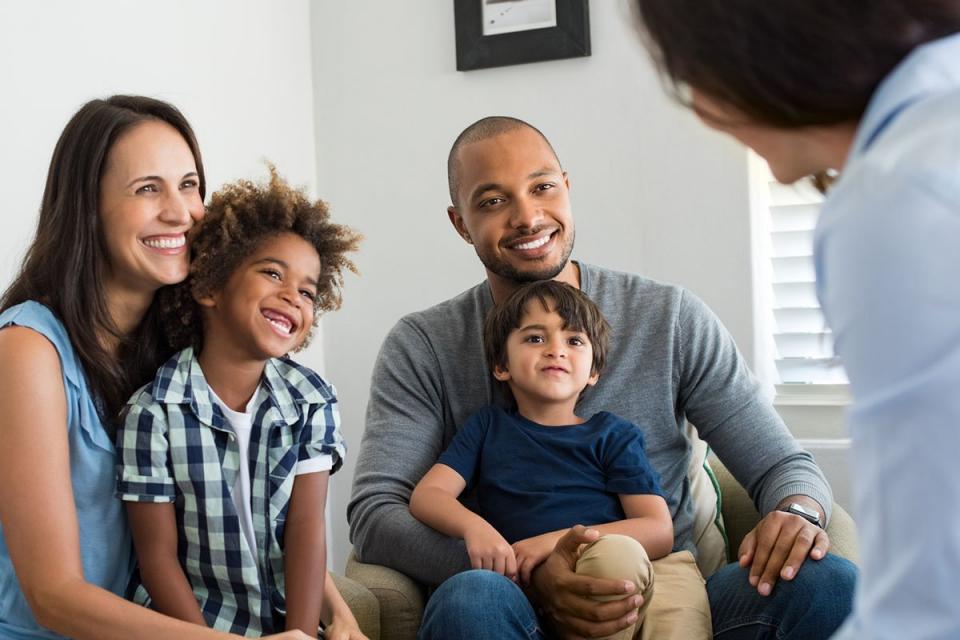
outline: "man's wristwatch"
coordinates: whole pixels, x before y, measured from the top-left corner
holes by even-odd
[[[821,528],[824,528],[819,512],[818,512],[799,503],[791,503],[779,509],[781,511],[793,514],[799,516]]]

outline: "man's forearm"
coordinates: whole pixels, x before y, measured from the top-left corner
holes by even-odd
[[[352,541],[360,561],[390,567],[426,585],[437,585],[456,573],[470,569],[470,562],[463,541],[446,536],[413,518],[406,504],[378,504],[376,509],[354,527]]]

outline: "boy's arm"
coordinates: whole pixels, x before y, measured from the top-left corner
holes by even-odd
[[[619,534],[629,536],[640,542],[651,559],[661,558],[671,552],[674,540],[672,519],[665,501],[661,496],[651,494],[635,495],[619,495],[626,519],[598,525],[589,525],[590,529],[598,531],[600,535],[611,534]],[[518,569],[522,584],[528,584],[533,570],[551,554],[561,538],[569,529],[562,529],[516,542],[513,546],[517,559]]]
[[[323,602],[326,571],[326,549],[324,511],[329,476],[329,472],[316,472],[297,475],[294,480],[284,535],[284,567],[287,607],[286,630],[298,629],[312,636],[316,636],[320,621]]]
[[[464,478],[451,467],[438,463],[433,466],[416,486],[410,500],[410,512],[419,520],[438,531],[452,537],[464,539],[472,567],[492,570],[512,578],[516,575],[516,561],[512,548],[500,534],[484,519],[464,506],[457,498],[467,485]]]
[[[128,502],[126,506],[134,543],[139,563],[142,582],[152,600],[152,608],[167,615],[200,625],[207,626],[190,584],[179,563],[177,551],[178,537],[173,503],[156,503]]]

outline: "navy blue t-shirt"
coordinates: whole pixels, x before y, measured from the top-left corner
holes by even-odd
[[[599,412],[583,424],[570,426],[543,426],[496,407],[484,407],[469,417],[438,461],[459,473],[467,483],[466,491],[474,490],[478,501],[478,513],[511,543],[548,532],[568,528],[576,524],[596,525],[625,519],[619,495],[662,494],[658,475],[652,468],[645,454],[641,430],[634,424],[607,412]]]

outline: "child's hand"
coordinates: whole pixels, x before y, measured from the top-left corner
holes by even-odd
[[[515,581],[517,573],[517,565],[514,551],[504,538],[488,523],[482,522],[466,531],[464,538],[472,568],[492,570]]]
[[[350,621],[334,618],[330,625],[325,628],[323,636],[324,640],[370,640],[360,630],[354,621]]]
[[[545,560],[553,551],[557,542],[565,531],[548,533],[516,542],[512,546],[516,559],[520,582],[525,585],[529,585],[531,575],[534,569]]]

